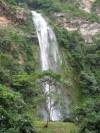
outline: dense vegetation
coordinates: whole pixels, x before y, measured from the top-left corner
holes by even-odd
[[[36,108],[37,106],[43,99],[41,92],[38,85],[37,80],[45,75],[48,75],[52,77],[56,80],[62,82],[72,93],[76,90],[75,96],[77,96],[75,103],[73,98],[73,101],[71,119],[73,122],[77,124],[80,129],[80,133],[99,133],[100,129],[100,77],[100,34],[96,35],[93,39],[93,43],[90,45],[86,44],[86,43],[82,37],[78,32],[70,32],[63,28],[56,25],[53,17],[52,16],[52,12],[68,12],[75,16],[79,16],[83,18],[87,19],[93,22],[93,21],[100,22],[100,17],[97,16],[95,12],[96,7],[100,4],[99,0],[94,3],[94,8],[91,14],[85,13],[79,9],[78,10],[79,3],[72,0],[12,0],[5,0],[7,8],[9,5],[9,10],[15,9],[19,6],[24,7],[28,10],[27,7],[36,9],[42,11],[46,14],[50,15],[52,26],[53,24],[57,38],[62,55],[65,61],[62,66],[63,70],[62,75],[57,75],[51,72],[43,73],[39,73],[39,64],[38,51],[39,51],[37,39],[35,35],[35,31],[32,27],[31,16],[29,12],[28,16],[29,16],[25,22],[19,23],[13,24],[8,27],[0,27],[0,133],[36,133],[33,122],[36,119],[40,119],[37,117]],[[69,81],[66,84],[66,80]],[[53,130],[49,129],[51,132]],[[67,129],[64,130],[67,131]]]
[[[70,64],[70,67],[72,67],[76,73],[75,74],[75,82],[77,82],[79,91],[80,93],[79,100],[80,102],[78,103],[80,104],[75,107],[74,106],[73,115],[74,121],[76,121],[76,123],[80,123],[80,133],[88,133],[89,131],[93,132],[98,133],[100,129],[99,122],[100,124],[100,111],[99,107],[100,105],[99,98],[100,98],[98,94],[100,93],[100,71],[99,67],[100,65],[100,61],[99,63],[100,56],[99,51],[100,53],[99,44],[99,38],[97,37],[94,38],[94,41],[92,45],[89,45],[87,46],[81,36],[76,32],[71,33],[66,31],[65,29],[57,27],[56,32],[58,40],[60,47],[64,47],[66,50],[68,58],[67,58]],[[77,77],[76,75],[78,75],[78,79]],[[97,36],[99,36],[98,34]]]
[[[35,72],[35,68],[37,64],[35,51],[37,48],[36,43],[35,41],[33,46],[33,44],[31,34],[34,34],[32,30],[29,30],[33,28],[32,27],[31,21],[26,21],[28,22],[23,22],[20,26],[19,24],[10,26],[8,27],[0,27],[0,133],[17,133],[22,132],[20,133],[27,132],[35,132],[35,130],[32,124],[32,118],[35,118],[34,114],[37,103],[41,97],[39,96],[38,87],[35,82],[37,78]],[[6,1],[13,5],[15,1]],[[26,32],[29,31],[31,32]]]

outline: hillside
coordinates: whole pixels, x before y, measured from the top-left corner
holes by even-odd
[[[0,0],[0,133],[58,133],[99,133],[100,129],[100,61],[100,4],[99,0]],[[31,10],[36,11],[41,14],[52,28],[56,36],[59,50],[57,57],[60,56],[60,60],[61,62],[59,71],[54,71],[51,69],[46,69],[46,71],[41,70],[41,50],[39,38],[40,31],[36,32],[36,27],[32,20],[32,15]],[[58,122],[54,122],[49,118],[46,123],[43,119],[43,117],[41,114],[42,110],[41,105],[47,102],[48,96],[51,100],[51,98],[56,99],[54,105],[58,103],[61,108],[62,106],[63,118]],[[61,90],[48,94],[44,94],[42,90],[44,82],[49,84],[49,86],[55,86],[54,88]],[[56,64],[53,61],[53,51],[55,47],[54,44],[52,51],[47,55],[51,55],[50,56],[52,67]],[[53,33],[49,32],[52,33],[51,41],[52,41]],[[48,39],[51,36],[48,34]],[[47,111],[50,117],[50,112]],[[53,109],[52,105],[50,108]]]

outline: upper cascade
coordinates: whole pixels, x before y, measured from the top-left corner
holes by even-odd
[[[60,54],[59,54],[57,41],[54,33],[52,29],[48,24],[41,14],[34,11],[32,11],[33,19],[33,21],[35,25],[36,30],[38,37],[40,47],[41,63],[42,68],[43,72],[45,70],[50,70],[57,71],[57,70],[59,66],[58,64],[60,63]]]

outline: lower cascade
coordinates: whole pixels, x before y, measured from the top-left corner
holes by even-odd
[[[61,62],[60,54],[58,48],[57,40],[55,35],[52,29],[48,24],[47,22],[41,14],[34,11],[32,11],[32,16],[33,22],[35,26],[38,38],[40,48],[41,66],[42,71],[46,71],[50,70],[54,72],[56,72],[60,70],[60,66]],[[65,103],[69,101],[64,97],[62,96],[63,98],[62,100],[63,102],[62,107],[61,104],[57,103],[57,101],[59,101],[48,94],[54,92],[56,96],[59,95],[61,96],[62,94],[61,89],[61,88],[55,86],[54,84],[50,85],[48,82],[48,77],[46,78],[47,80],[42,84],[44,93],[46,96],[47,94],[45,104],[41,109],[42,114],[44,119],[46,120],[48,119],[53,121],[57,121],[63,118],[64,115],[68,115],[69,113],[68,106],[66,107],[63,106],[68,105],[68,102],[67,104]],[[65,108],[65,113],[64,111]]]

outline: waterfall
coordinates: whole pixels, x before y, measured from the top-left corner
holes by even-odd
[[[34,11],[32,11],[32,16],[33,22],[35,26],[39,42],[40,49],[41,63],[41,67],[42,71],[46,71],[50,70],[54,72],[57,72],[59,69],[60,60],[60,56],[58,48],[58,46],[57,42],[56,37],[52,29],[48,24],[47,22],[41,14]],[[50,98],[49,95],[46,99],[47,109],[50,114],[49,119],[53,121],[56,121],[61,119],[61,114],[60,110],[58,106],[54,106],[55,102],[53,98]],[[55,92],[55,87],[50,87],[48,83],[46,82],[44,85],[44,93],[47,94],[51,91],[51,90]],[[44,117],[46,120],[48,116],[46,115],[46,111],[44,111]]]

